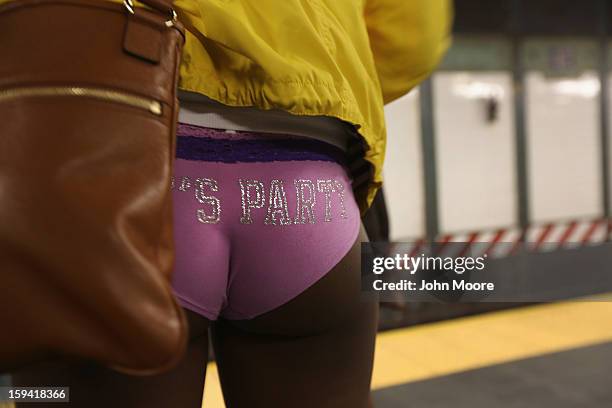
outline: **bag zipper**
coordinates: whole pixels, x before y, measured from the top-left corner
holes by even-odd
[[[157,116],[162,116],[162,105],[159,101],[123,92],[100,88],[82,87],[25,87],[23,88],[0,89],[0,102],[6,101],[19,98],[32,97],[49,97],[58,96],[87,97],[95,99],[118,103],[145,110]]]

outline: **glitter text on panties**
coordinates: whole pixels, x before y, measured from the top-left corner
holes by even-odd
[[[255,224],[253,210],[261,210],[264,225],[280,226],[314,224],[318,222],[332,222],[335,218],[348,219],[345,203],[345,187],[343,183],[337,180],[329,179],[297,179],[292,181],[295,188],[295,214],[290,215],[286,190],[284,181],[279,179],[271,180],[268,186],[261,181],[253,179],[238,179],[237,183],[240,189],[242,213],[239,220],[243,224]],[[208,178],[194,178],[186,176],[172,180],[172,189],[178,188],[180,192],[195,193],[195,200],[207,207],[197,210],[196,218],[199,222],[205,224],[216,224],[222,221],[222,204],[221,199],[213,194],[220,192],[219,184],[216,180]],[[316,205],[323,206],[324,216],[320,220],[316,215],[314,210]],[[338,211],[338,217],[334,217],[333,209]]]

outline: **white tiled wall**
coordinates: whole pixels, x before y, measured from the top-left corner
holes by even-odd
[[[422,152],[421,145],[420,116],[418,89],[390,104],[385,109],[388,131],[387,155],[384,169],[385,191],[389,214],[392,240],[416,238],[423,236],[425,231]]]
[[[511,74],[504,72],[442,72],[435,75],[434,84],[435,123],[440,225],[441,232],[448,233],[511,226],[517,222],[516,175],[514,108]],[[492,98],[497,101],[497,117],[491,121],[487,118],[487,100]]]
[[[599,106],[600,82],[595,72],[587,72],[577,78],[548,78],[538,72],[528,72],[526,76],[526,115],[530,209],[531,217],[534,222],[542,222],[585,217],[597,217],[602,215],[601,162],[601,147],[599,127]]]

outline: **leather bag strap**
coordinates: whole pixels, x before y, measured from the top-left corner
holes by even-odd
[[[139,0],[139,2],[149,7],[162,13],[163,14],[168,16],[173,19],[175,18],[175,14],[173,8],[173,0]],[[134,10],[133,0],[124,0],[124,4],[130,11]]]
[[[173,2],[172,0],[138,0],[142,3],[152,8],[160,11],[166,13],[170,13],[173,8],[172,6]]]
[[[159,27],[155,27],[141,19],[133,18],[138,13],[134,6],[133,0],[123,0],[125,8],[129,11],[124,37],[123,46],[124,51],[129,54],[154,64],[158,64],[162,58],[163,50],[163,32],[159,30]],[[178,22],[177,15],[172,6],[173,0],[139,0],[139,2],[166,17],[165,27],[174,27],[180,32],[184,39],[184,27]]]

